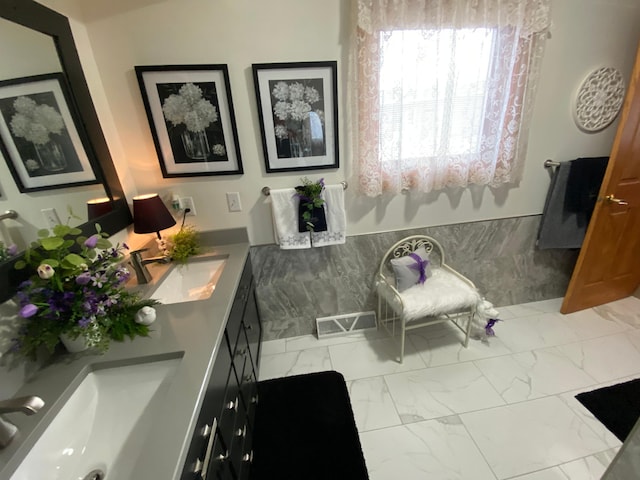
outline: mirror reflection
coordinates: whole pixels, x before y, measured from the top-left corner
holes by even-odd
[[[21,252],[37,237],[37,231],[42,228],[47,228],[58,220],[63,223],[68,221],[70,225],[78,225],[89,221],[89,210],[94,218],[106,211],[104,203],[96,201],[89,205],[88,201],[105,197],[106,193],[103,185],[91,185],[71,187],[35,192],[21,193],[12,176],[6,160],[0,151],[0,210],[0,216],[11,209],[17,212],[17,218],[7,218],[0,221],[0,240],[6,245],[15,244]],[[46,35],[0,18],[0,45],[7,47],[0,50],[0,81],[29,76],[54,73],[63,71],[53,39]],[[68,212],[71,207],[73,216]]]

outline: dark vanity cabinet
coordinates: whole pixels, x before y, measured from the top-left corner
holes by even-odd
[[[253,457],[252,446],[253,422],[258,399],[256,391],[262,332],[256,301],[250,260],[248,256],[227,323],[223,341],[220,345],[191,443],[182,474],[182,480],[238,480],[248,478],[250,468]]]

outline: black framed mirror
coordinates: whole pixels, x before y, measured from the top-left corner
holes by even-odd
[[[83,230],[94,232],[93,223],[98,222],[104,231],[112,234],[125,228],[132,222],[131,214],[96,113],[76,47],[68,18],[32,0],[0,0],[0,17],[51,37],[54,43],[64,75],[70,88],[72,100],[80,118],[81,126],[88,139],[88,145],[95,160],[96,175],[101,179],[106,194],[111,200],[112,210],[90,222],[80,225]],[[20,278],[13,266],[17,258],[0,264],[0,301],[5,301],[11,297]]]

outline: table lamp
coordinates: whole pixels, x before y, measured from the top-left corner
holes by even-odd
[[[150,194],[140,195],[133,197],[133,214],[134,232],[139,234],[156,232],[158,240],[162,240],[160,231],[172,227],[177,223],[157,193]]]

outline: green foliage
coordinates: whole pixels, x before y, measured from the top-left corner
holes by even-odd
[[[302,218],[305,222],[308,231],[313,232],[315,227],[311,220],[312,220],[313,209],[321,207],[325,203],[321,196],[321,194],[325,187],[323,178],[316,182],[311,181],[306,177],[301,178],[302,185],[295,188],[297,196],[300,198],[301,205],[306,209],[302,214]]]
[[[82,235],[81,230],[64,225],[57,225],[53,229],[38,231],[38,238],[25,253],[23,260],[16,263],[15,269],[29,268],[33,274],[28,281],[21,285],[16,295],[24,322],[18,338],[14,339],[13,349],[34,360],[40,347],[45,347],[50,353],[54,350],[62,333],[73,339],[83,337],[89,346],[105,352],[111,340],[122,341],[125,337],[148,336],[149,327],[135,323],[135,316],[140,308],[157,304],[155,300],[142,300],[138,294],[125,290],[124,285],[129,277],[129,272],[122,264],[124,246],[113,246],[96,223],[96,233],[88,238]]]
[[[184,263],[188,260],[188,258],[199,253],[199,236],[194,226],[188,225],[182,227],[179,232],[173,235],[169,238],[169,247],[168,249],[169,255],[175,262]]]

